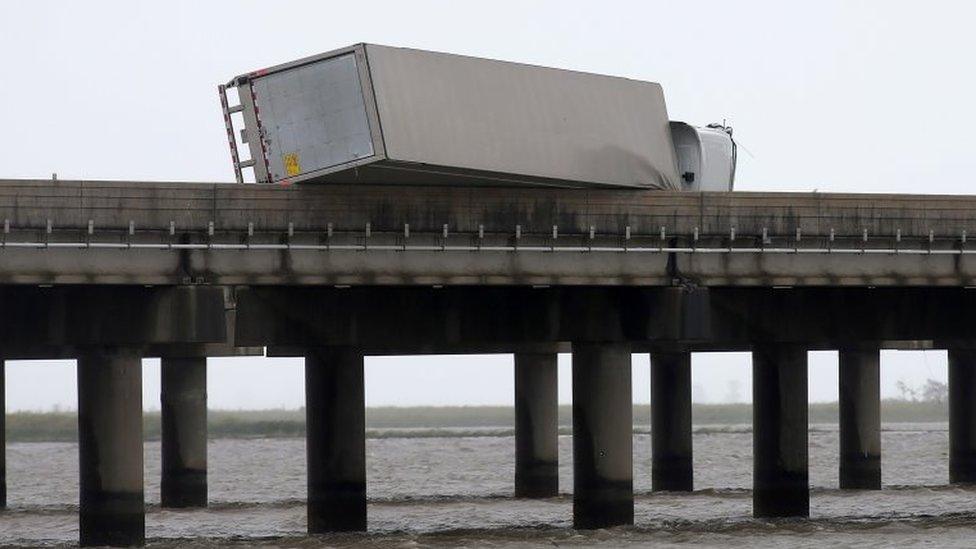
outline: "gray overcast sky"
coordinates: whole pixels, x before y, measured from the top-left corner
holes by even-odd
[[[748,153],[740,155],[739,190],[810,190],[851,192],[970,193],[976,171],[976,75],[974,68],[976,3],[960,1],[675,2],[373,1],[364,3],[184,1],[48,2],[35,0],[0,4],[0,178],[47,177],[54,171],[62,178],[227,181],[233,177],[215,87],[235,74],[362,41],[422,48],[652,80],[663,84],[671,118],[701,124],[728,118]],[[367,401],[372,405],[512,403],[511,357],[384,358],[367,360]],[[301,363],[295,360],[212,359],[209,390],[213,408],[300,407],[303,399]],[[75,406],[74,370],[70,363],[11,363],[7,369],[8,410]],[[750,400],[749,355],[696,355],[693,367],[696,401]],[[945,380],[945,353],[884,353],[883,393],[894,397],[899,378],[917,384],[929,377]],[[836,399],[836,354],[812,353],[810,395],[815,401]],[[158,365],[146,361],[146,408],[158,407]],[[648,401],[646,357],[635,356],[635,401]],[[561,399],[569,401],[567,357],[561,357]]]

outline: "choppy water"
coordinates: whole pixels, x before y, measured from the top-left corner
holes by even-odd
[[[946,486],[948,437],[945,424],[886,424],[882,435],[884,491],[876,492],[842,492],[837,489],[838,435],[834,426],[812,426],[810,436],[811,519],[807,520],[762,521],[751,519],[752,435],[748,427],[697,428],[694,436],[696,492],[689,494],[650,494],[650,436],[635,435],[636,526],[580,534],[571,529],[571,436],[560,436],[560,482],[564,496],[541,501],[513,500],[514,441],[511,436],[467,436],[455,430],[440,438],[370,438],[367,443],[368,463],[369,533],[309,539],[305,535],[305,458],[304,439],[213,440],[209,446],[211,508],[204,510],[176,511],[159,509],[160,443],[146,443],[147,534],[152,545],[164,547],[191,545],[219,546],[256,544],[295,547],[319,545],[389,547],[448,546],[654,545],[661,546],[694,544],[719,547],[820,547],[825,545],[973,547],[976,543],[976,490]],[[8,445],[9,510],[0,514],[0,545],[74,544],[77,539],[77,445],[68,443],[13,443]]]

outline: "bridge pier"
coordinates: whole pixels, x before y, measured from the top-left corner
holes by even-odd
[[[693,491],[691,377],[691,353],[686,351],[658,351],[651,353],[651,386],[652,490],[657,491]]]
[[[515,380],[515,496],[526,498],[544,498],[558,495],[558,406],[557,353],[524,352],[515,354],[514,360]]]
[[[162,455],[161,506],[169,508],[192,507],[206,507],[208,502],[207,461],[207,358],[203,356],[193,357],[161,357],[161,443]]]
[[[809,516],[808,447],[808,387],[806,350],[800,346],[788,344],[761,344],[753,348],[753,407],[754,471],[753,512],[755,517]]]
[[[346,531],[365,531],[367,526],[365,431],[364,357],[361,351],[349,347],[307,348],[305,357],[307,454],[307,510],[308,530],[310,534]]]
[[[143,545],[145,541],[145,516],[143,473],[142,388],[141,356],[132,350],[118,347],[99,347],[85,350],[79,358],[77,368],[80,471],[80,544],[84,546],[108,545],[113,546]]]
[[[949,429],[949,478],[951,484],[976,484],[976,400],[972,397],[976,389],[976,349],[955,348],[948,350]]]
[[[5,509],[7,505],[6,463],[6,450],[5,446],[6,442],[5,419],[5,359],[0,355],[0,510]]]
[[[843,349],[839,351],[839,396],[840,454],[839,485],[841,489],[869,489],[876,490],[881,488],[881,431],[880,408],[880,357],[878,348],[864,349]]]
[[[593,529],[630,524],[634,522],[631,358],[629,345],[617,343],[574,343],[572,368],[574,487],[573,501],[574,529]]]

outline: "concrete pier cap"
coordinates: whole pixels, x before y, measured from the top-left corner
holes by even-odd
[[[6,313],[0,317],[0,346],[44,348],[115,345],[145,349],[154,344],[220,343],[227,340],[224,289],[217,287],[178,286],[58,286],[52,287],[0,286],[0,309]]]

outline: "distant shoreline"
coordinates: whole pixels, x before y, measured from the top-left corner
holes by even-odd
[[[379,407],[367,409],[367,435],[371,438],[403,437],[416,438],[474,436],[512,436],[515,410],[506,406],[483,406],[453,407]],[[283,438],[304,436],[304,410],[270,410],[248,411],[212,410],[208,414],[208,430],[210,439],[233,438]],[[77,416],[75,412],[13,412],[6,415],[7,442],[68,442],[77,440]],[[882,421],[886,423],[919,423],[944,422],[948,420],[947,403],[921,401],[883,400],[882,405]],[[693,420],[696,427],[713,426],[750,425],[752,421],[752,405],[745,403],[730,404],[693,404]],[[838,404],[834,402],[810,404],[808,421],[812,424],[837,424]],[[144,413],[144,435],[147,440],[158,440],[160,435],[160,412]],[[649,404],[634,405],[635,432],[647,432],[650,419]],[[571,429],[571,405],[561,405],[559,411],[560,433],[568,433]]]

